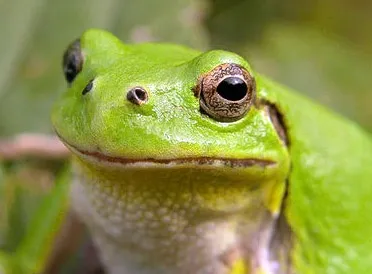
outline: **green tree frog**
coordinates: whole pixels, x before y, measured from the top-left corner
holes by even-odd
[[[231,52],[215,50],[202,53],[179,45],[147,43],[133,45],[125,44],[107,31],[91,29],[87,31],[66,50],[63,60],[64,72],[69,87],[53,107],[52,120],[57,135],[72,152],[74,165],[71,189],[71,201],[73,208],[88,227],[107,273],[156,274],[329,273],[367,273],[372,267],[372,138],[355,124],[254,72],[246,60]]]

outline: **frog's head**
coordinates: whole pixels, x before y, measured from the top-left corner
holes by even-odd
[[[126,45],[107,32],[96,30],[89,30],[70,46],[65,53],[63,61],[64,71],[69,87],[55,106],[52,117],[56,132],[67,146],[81,158],[99,165],[141,166],[174,167],[187,167],[213,169],[249,170],[250,173],[272,176],[287,172],[288,167],[286,143],[281,122],[274,108],[260,99],[257,93],[255,77],[248,63],[238,55],[224,51],[211,51],[202,53],[179,46],[163,44],[150,44]]]

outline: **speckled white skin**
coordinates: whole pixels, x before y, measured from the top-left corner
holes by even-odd
[[[225,261],[231,250],[238,250],[250,265],[251,270],[265,268],[269,236],[274,220],[263,206],[261,189],[253,191],[244,188],[243,194],[235,195],[230,201],[227,197],[232,185],[213,187],[213,180],[201,188],[196,175],[193,179],[193,172],[183,172],[176,181],[172,181],[174,175],[169,175],[169,182],[158,182],[159,178],[148,176],[147,182],[137,181],[134,175],[115,180],[110,176],[98,177],[82,171],[78,166],[72,188],[72,202],[74,208],[89,228],[101,255],[102,260],[109,274],[174,274],[226,274],[231,272],[229,263]],[[216,201],[208,201],[205,197],[210,196],[209,192],[215,192]],[[214,203],[223,204],[222,210],[214,210]],[[155,183],[151,183],[154,178],[158,178]],[[167,180],[166,174],[163,180]]]

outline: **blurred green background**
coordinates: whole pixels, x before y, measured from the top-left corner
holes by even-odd
[[[246,57],[257,71],[305,94],[356,121],[368,130],[372,130],[372,0],[309,0],[305,1],[287,0],[130,0],[87,0],[83,1],[69,0],[62,1],[52,0],[2,0],[0,7],[0,139],[22,132],[52,132],[49,115],[52,103],[66,87],[61,68],[61,57],[67,45],[87,28],[96,27],[109,30],[127,42],[158,41],[181,43],[203,50],[211,48],[220,48],[234,51]],[[16,161],[4,161],[0,167],[0,248],[12,249],[17,244],[33,211],[37,206],[42,195],[48,191],[58,164],[28,159]]]

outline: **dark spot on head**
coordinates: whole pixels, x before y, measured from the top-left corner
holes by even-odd
[[[288,132],[288,129],[285,122],[285,118],[283,114],[280,111],[277,105],[264,99],[260,99],[262,100],[257,100],[256,105],[259,108],[263,108],[269,117],[278,135],[287,147],[288,145],[289,147],[290,143]]]

